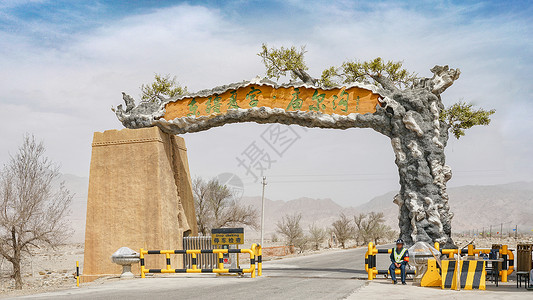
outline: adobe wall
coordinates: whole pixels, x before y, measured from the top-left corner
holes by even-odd
[[[84,280],[89,281],[105,274],[121,274],[121,267],[111,262],[110,257],[118,248],[125,246],[137,251],[141,248],[156,249],[181,249],[183,233],[197,235],[197,228],[185,142],[183,138],[164,133],[157,126],[139,129],[110,130],[103,132],[95,132],[93,138],[88,197],[83,274]],[[153,268],[165,268],[165,256],[151,256],[146,259],[146,266]],[[182,260],[181,255],[172,257],[172,268],[181,268]],[[140,273],[138,265],[131,270],[136,274]]]

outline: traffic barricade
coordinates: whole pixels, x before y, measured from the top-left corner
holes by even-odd
[[[257,244],[253,244],[250,249],[204,249],[182,250],[145,250],[141,248],[140,251],[141,277],[144,278],[146,273],[250,273],[252,278],[255,278],[256,274],[256,269],[258,277],[262,275],[262,253],[261,246]],[[245,269],[241,268],[229,269],[224,269],[223,256],[225,253],[248,253],[250,256],[250,268]],[[218,267],[206,269],[198,268],[197,263],[197,255],[206,253],[210,253],[218,255]],[[171,268],[171,254],[179,254],[183,255],[190,254],[192,257],[192,268],[175,269]],[[151,269],[146,267],[144,259],[146,255],[165,255],[166,259],[166,269]],[[256,268],[256,260],[257,261],[257,270]]]
[[[467,290],[476,289],[485,290],[485,282],[486,278],[485,261],[481,260],[459,260],[459,269],[457,270],[457,260],[441,260],[442,268],[442,278],[441,289],[456,289],[458,281],[456,276],[459,276],[459,283],[461,288]]]
[[[476,257],[481,261],[480,254],[490,254],[492,252],[497,253],[503,261],[501,270],[499,272],[502,282],[508,282],[508,276],[514,272],[514,256],[513,251],[508,248],[508,245],[502,245],[501,249],[476,249],[473,244],[468,245],[467,249],[440,249],[439,243],[437,241],[434,246],[441,253],[451,258],[460,252],[461,254]],[[389,254],[392,252],[392,248],[386,249],[378,249],[371,241],[368,245],[368,249],[365,255],[365,270],[368,275],[368,280],[373,280],[378,275],[389,275],[389,270],[377,270],[376,257],[379,254]],[[415,274],[415,270],[406,270],[406,274]],[[395,273],[400,275],[400,270],[396,268]]]
[[[496,253],[503,259],[501,270],[499,272],[502,282],[508,282],[508,276],[514,272],[514,255],[513,251],[508,248],[508,245],[502,245],[500,249],[476,249],[474,245],[470,244],[466,249],[460,249],[461,254],[466,255],[473,257],[477,257],[478,261],[483,259],[479,256],[483,254],[488,256],[491,252]],[[443,254],[448,255],[449,258],[453,258],[455,254],[459,253],[459,249],[439,249],[439,244],[435,242],[435,248]]]
[[[376,258],[377,254],[390,254],[392,252],[392,248],[388,249],[377,249],[375,245],[371,241],[368,245],[368,249],[365,255],[365,270],[368,275],[368,280],[373,280],[378,275],[390,275],[389,270],[377,270],[377,260]],[[415,274],[415,270],[406,270],[406,274],[411,275]],[[401,274],[401,269],[396,269],[395,272],[396,276]]]

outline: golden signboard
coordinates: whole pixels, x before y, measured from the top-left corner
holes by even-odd
[[[352,113],[374,113],[378,104],[378,94],[364,88],[354,87],[325,90],[317,88],[295,87],[274,87],[266,85],[258,85],[252,84],[246,86],[206,97],[190,97],[167,103],[165,107],[166,111],[164,118],[168,121],[178,118],[189,116],[208,116],[226,113],[230,109],[247,109],[258,107],[280,108],[289,111],[299,111],[318,112],[328,114],[348,115]]]
[[[244,244],[244,228],[219,228],[215,229],[211,230],[212,245],[221,245],[240,244]]]

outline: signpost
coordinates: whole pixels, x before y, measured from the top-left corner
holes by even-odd
[[[215,245],[223,249],[238,249],[238,244],[244,244],[244,228],[217,228],[211,230],[212,245]],[[238,268],[238,254],[232,253],[234,254],[225,253],[223,259],[224,267],[233,269]]]
[[[216,229],[212,229],[211,231],[212,245],[229,245],[244,244],[244,228],[218,228]]]

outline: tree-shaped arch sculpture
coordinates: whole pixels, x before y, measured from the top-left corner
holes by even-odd
[[[401,189],[393,200],[399,207],[400,236],[408,245],[417,241],[438,242],[452,248],[451,223],[453,215],[450,211],[446,184],[452,175],[450,167],[445,164],[444,150],[448,140],[448,132],[451,124],[441,119],[444,108],[440,95],[457,80],[461,71],[443,66],[436,66],[431,69],[433,77],[416,80],[410,87],[401,89],[385,76],[372,76],[376,84],[355,82],[341,86],[312,79],[302,68],[293,73],[302,81],[278,84],[268,79],[257,79],[217,87],[154,102],[143,102],[136,107],[133,98],[123,93],[126,109],[119,105],[115,111],[118,118],[126,128],[137,128],[157,126],[167,133],[180,134],[200,131],[230,123],[247,122],[293,124],[308,127],[345,129],[350,128],[370,128],[390,138],[399,172]]]

